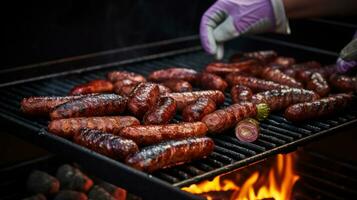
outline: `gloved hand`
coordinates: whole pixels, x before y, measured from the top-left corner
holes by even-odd
[[[268,32],[285,33],[290,33],[290,30],[284,7],[282,0],[216,0],[218,1],[206,11],[201,20],[200,29],[200,37],[203,48],[209,53],[215,55],[217,59],[222,59],[224,52],[223,42],[234,38],[240,35],[245,34]]]
[[[351,42],[344,47],[340,53],[340,57],[337,60],[336,66],[337,68],[337,72],[342,73],[344,73],[357,66],[357,32],[356,32]]]

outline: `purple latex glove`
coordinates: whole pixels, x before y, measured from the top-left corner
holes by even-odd
[[[341,73],[345,73],[351,69],[357,66],[357,32],[356,32],[353,37],[352,41],[344,47],[341,51],[339,58],[337,59],[336,66],[337,72]]]
[[[200,30],[200,37],[203,48],[209,53],[215,55],[217,59],[221,59],[223,56],[223,42],[234,38],[240,35],[245,34],[268,32],[286,33],[290,33],[290,30],[287,18],[285,13],[283,4],[281,0],[219,0],[207,10],[201,19]]]

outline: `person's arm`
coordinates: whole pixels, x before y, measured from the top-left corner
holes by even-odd
[[[302,18],[313,17],[334,16],[343,16],[357,14],[356,10],[357,10],[357,0],[283,0],[284,5],[286,13],[289,18]]]

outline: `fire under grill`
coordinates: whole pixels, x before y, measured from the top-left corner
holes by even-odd
[[[152,71],[172,66],[189,67],[199,71],[213,59],[200,50],[191,50],[178,54],[125,65],[115,66],[103,69],[75,74],[69,74],[62,76],[8,86],[1,88],[0,105],[0,115],[2,124],[6,124],[7,130],[15,133],[49,150],[73,159],[80,164],[90,172],[121,187],[128,189],[132,193],[151,198],[165,198],[169,195],[176,194],[171,198],[178,199],[189,198],[193,199],[197,197],[182,191],[179,188],[257,162],[277,153],[293,151],[299,146],[319,136],[325,135],[347,125],[357,122],[357,109],[352,107],[345,112],[329,119],[313,120],[300,124],[294,124],[288,121],[279,113],[272,113],[268,119],[261,123],[261,134],[258,140],[253,143],[243,143],[236,139],[233,131],[228,131],[224,134],[212,136],[216,145],[214,152],[208,157],[194,162],[149,174],[137,171],[119,162],[98,154],[66,140],[51,134],[46,131],[48,119],[29,118],[19,112],[21,98],[32,96],[65,96],[73,86],[95,79],[104,78],[107,72],[113,70],[125,70],[147,75]],[[231,103],[230,96],[227,92],[225,106]],[[227,57],[235,51],[227,51]],[[174,121],[180,120],[178,115]]]

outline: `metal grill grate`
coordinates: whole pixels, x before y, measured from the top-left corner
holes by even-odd
[[[149,176],[149,178],[155,177],[175,186],[180,187],[247,165],[265,158],[271,155],[284,151],[289,151],[293,148],[316,137],[332,131],[337,128],[356,122],[357,113],[356,109],[351,109],[341,115],[329,119],[319,120],[314,120],[301,124],[296,125],[288,121],[280,114],[272,114],[268,119],[261,123],[261,134],[258,140],[253,143],[244,143],[237,140],[234,136],[233,131],[229,131],[225,134],[213,136],[216,146],[214,152],[208,158],[172,168],[159,171]],[[19,104],[22,98],[30,96],[61,96],[67,94],[70,89],[75,85],[83,83],[93,79],[104,78],[107,72],[114,69],[131,71],[146,75],[152,71],[171,66],[189,67],[200,71],[205,65],[211,62],[211,58],[202,52],[197,52],[189,53],[138,63],[128,66],[119,66],[104,70],[88,72],[74,75],[70,75],[6,87],[1,89],[0,104],[0,115],[3,119],[7,119],[19,125],[38,133],[42,130],[44,134],[48,133],[44,131],[48,123],[47,119],[28,118],[19,112]],[[78,146],[74,144],[66,142],[55,136],[51,136],[50,141],[57,143],[65,143],[68,145]],[[227,99],[224,105],[229,105],[231,101],[227,92],[226,94]],[[78,147],[74,148],[79,151],[85,151],[84,148]],[[93,154],[93,160],[97,158],[98,154]],[[228,56],[234,52],[228,51]],[[95,163],[88,163],[88,165],[95,165]],[[56,152],[62,152],[59,148]],[[32,137],[31,134],[26,137]],[[127,185],[119,185],[125,187]]]

